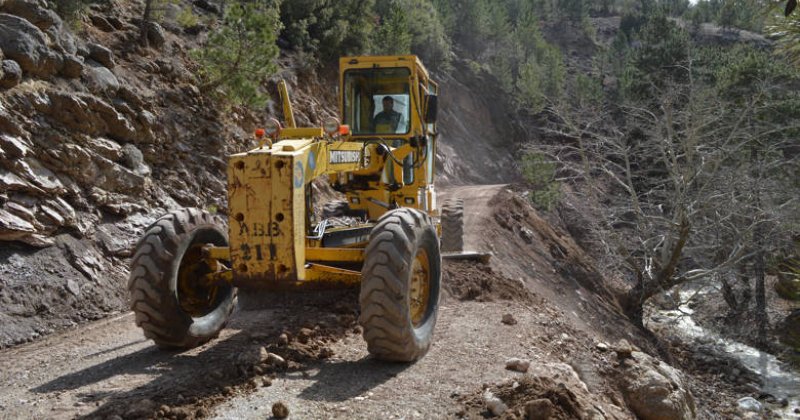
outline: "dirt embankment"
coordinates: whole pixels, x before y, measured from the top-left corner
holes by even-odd
[[[504,93],[495,79],[484,73],[476,74],[465,61],[456,60],[452,72],[442,76],[440,81],[439,130],[439,140],[436,156],[437,185],[480,185],[515,182],[519,180],[517,173],[517,153],[519,146],[525,140],[525,133],[514,118],[514,112],[503,97]]]

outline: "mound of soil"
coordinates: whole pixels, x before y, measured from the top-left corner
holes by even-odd
[[[584,410],[575,394],[562,383],[558,383],[551,378],[526,375],[516,381],[503,383],[465,396],[461,401],[464,405],[464,410],[457,415],[464,418],[483,418],[492,414],[487,407],[484,396],[487,390],[507,405],[508,409],[498,418],[505,419],[517,419],[536,418],[558,420],[564,420],[582,418]],[[529,417],[525,411],[529,411],[541,417]]]
[[[466,261],[451,261],[443,263],[443,272],[442,281],[446,294],[463,301],[491,302],[501,300],[508,300],[526,303],[533,303],[535,294],[526,288],[523,282],[513,280],[494,272],[490,266],[482,263]]]

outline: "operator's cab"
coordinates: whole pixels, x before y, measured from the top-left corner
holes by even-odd
[[[406,138],[423,135],[435,135],[435,113],[438,85],[430,79],[427,71],[416,56],[368,56],[364,57],[345,57],[340,60],[340,115],[343,123],[349,125],[354,140],[373,137]],[[394,118],[381,118],[390,114]]]
[[[352,210],[366,212],[373,221],[391,208],[399,206],[416,208],[431,214],[436,211],[435,194],[433,187],[436,138],[436,120],[438,85],[431,79],[426,69],[415,55],[402,56],[377,56],[345,57],[340,59],[340,119],[350,130],[349,141],[360,142],[366,146],[377,145],[390,155],[386,164],[379,173],[362,174],[355,173],[344,176],[333,174],[330,179],[334,188],[346,194]]]

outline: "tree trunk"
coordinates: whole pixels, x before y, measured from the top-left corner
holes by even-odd
[[[637,283],[621,300],[621,304],[629,319],[639,326],[643,326],[643,305],[650,298],[661,292],[668,290],[684,281],[683,277],[676,277],[675,273],[682,253],[690,234],[690,225],[688,219],[681,215],[678,228],[677,237],[667,243],[671,244],[669,249],[662,253],[664,260],[657,263],[658,271],[652,279],[646,279],[641,271],[637,275]]]
[[[142,19],[140,26],[140,42],[142,46],[146,47],[149,45],[148,36],[148,25],[151,19],[152,11],[152,4],[153,0],[145,0],[145,6],[144,11]]]
[[[754,177],[753,193],[755,201],[755,212],[754,221],[756,225],[754,231],[754,243],[755,251],[753,267],[755,282],[755,288],[757,333],[757,340],[762,345],[767,345],[768,316],[766,311],[765,264],[765,254],[764,250],[765,240],[764,224],[761,220],[761,188],[760,184],[761,176],[761,166],[759,160],[759,150],[756,144],[751,151],[751,163],[753,166]]]
[[[736,294],[730,283],[726,279],[724,273],[719,276],[722,287],[721,292],[722,290],[723,297],[729,308],[731,312],[734,316],[738,315],[741,311],[741,302],[737,298]]]
[[[763,251],[759,251],[756,256],[756,260],[754,265],[756,304],[756,316],[758,332],[758,342],[763,345],[767,344],[767,332],[769,325],[766,309],[765,276],[765,268]]]

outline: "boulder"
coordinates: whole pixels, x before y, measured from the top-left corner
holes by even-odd
[[[146,209],[143,206],[130,202],[131,199],[121,194],[113,193],[109,192],[97,187],[93,187],[90,192],[89,197],[93,203],[102,209],[117,215],[124,216],[139,211],[143,211]]]
[[[14,241],[19,240],[36,232],[33,224],[14,214],[4,209],[0,209],[0,241]]]
[[[48,113],[51,118],[61,123],[69,130],[91,136],[106,136],[121,142],[130,142],[135,140],[137,133],[130,121],[117,111],[109,104],[95,96],[87,94],[75,94],[53,91],[48,92],[51,105]]]
[[[207,0],[196,0],[192,3],[196,6],[207,11],[215,14],[219,14],[220,13],[220,9],[217,5],[212,3]]]
[[[64,55],[64,65],[62,70],[61,75],[67,78],[73,79],[80,78],[83,72],[84,66],[83,60],[77,56],[71,55]]]
[[[33,0],[6,0],[0,9],[2,12],[22,17],[43,31],[47,31],[51,28],[61,29],[63,23],[60,17],[54,11],[41,6],[39,1]]]
[[[628,404],[636,415],[643,420],[671,420],[692,419],[696,418],[696,408],[693,396],[679,371],[664,363],[659,361],[644,353],[633,350],[628,358],[618,366],[621,382],[621,390]]]
[[[3,60],[0,64],[0,88],[8,89],[20,84],[22,77],[22,70],[18,63],[12,60]]]
[[[553,418],[556,411],[554,404],[548,399],[543,398],[532,400],[526,403],[524,408],[526,416],[526,420],[549,420]]]
[[[48,93],[51,105],[48,114],[52,119],[62,124],[67,130],[93,136],[103,135],[105,131],[105,125],[100,117],[92,112],[86,99],[88,95],[67,93],[65,92],[52,91]]]
[[[99,44],[94,43],[90,43],[87,45],[88,49],[88,57],[108,68],[114,68],[115,65],[113,52],[109,49]]]
[[[37,187],[14,173],[0,167],[0,190],[11,192],[12,191],[16,191],[29,192],[39,194],[46,194],[43,190]]]
[[[506,369],[524,373],[528,371],[531,363],[530,360],[517,358],[511,358],[506,361]]]
[[[12,115],[10,111],[6,108],[2,102],[0,102],[0,132],[4,132],[13,135],[19,136],[23,135],[24,131],[19,125],[16,120]]]
[[[151,172],[150,168],[144,163],[144,158],[142,152],[137,147],[132,144],[127,144],[121,148],[121,163],[138,175],[143,176],[148,176]]]
[[[38,28],[26,20],[17,16],[0,13],[0,43],[3,47],[4,55],[17,62],[23,71],[32,75],[40,77],[48,77],[58,72],[63,65],[63,58],[48,47],[46,35]]]
[[[122,147],[117,143],[104,137],[100,137],[96,138],[89,138],[85,140],[86,145],[92,150],[101,156],[112,161],[118,161],[122,156]]]
[[[126,26],[132,29],[132,25],[126,25],[123,21],[116,17],[112,16],[108,16],[104,18],[117,30],[122,30],[126,28]]]
[[[28,157],[14,161],[13,170],[22,177],[47,193],[53,193],[60,194],[66,191],[63,185],[55,174],[36,159],[31,157]]]
[[[776,282],[774,287],[778,295],[783,299],[795,301],[800,301],[800,274],[795,275],[782,273],[778,277],[778,281]]]
[[[737,400],[737,405],[739,409],[744,412],[761,412],[763,408],[762,404],[754,398],[750,397],[745,397]]]
[[[35,222],[35,217],[34,213],[29,206],[22,205],[14,201],[9,201],[4,204],[3,208],[13,214],[32,224]]]
[[[148,22],[147,27],[147,36],[149,44],[154,47],[159,48],[163,46],[166,42],[166,35],[164,30],[158,23],[154,22]]]
[[[786,344],[793,347],[796,351],[800,352],[800,309],[797,309],[787,316],[782,322],[780,326],[780,331],[782,331],[781,340]]]
[[[88,60],[83,71],[82,80],[92,93],[107,96],[115,96],[120,87],[120,83],[116,76],[106,67],[93,60]]]
[[[67,27],[56,28],[54,27],[47,31],[48,35],[55,41],[50,47],[61,53],[69,55],[77,55],[79,42]]]
[[[0,134],[0,150],[9,158],[16,159],[24,157],[30,152],[32,145],[30,142],[19,137],[6,134]]]
[[[96,14],[91,14],[90,18],[92,25],[105,32],[112,32],[117,29],[104,17],[100,15]]]
[[[509,408],[501,399],[497,397],[488,389],[483,393],[483,401],[490,413],[495,416],[500,416],[504,414]]]

